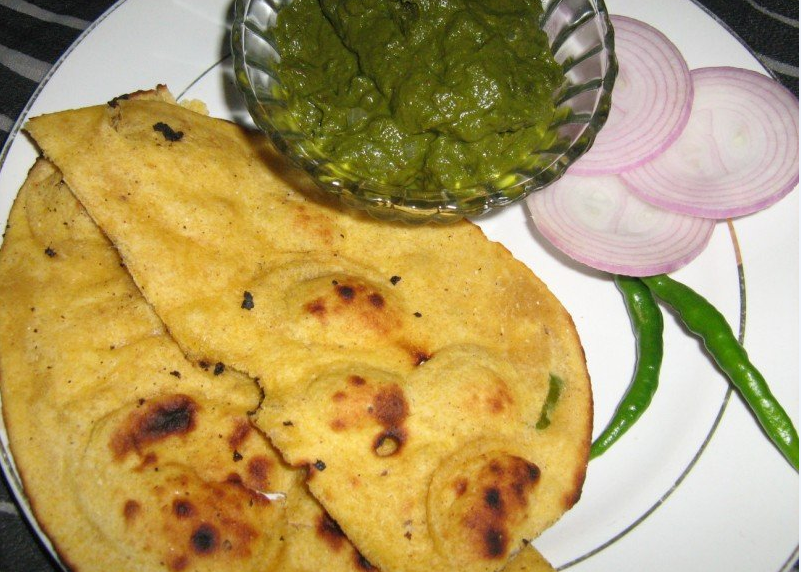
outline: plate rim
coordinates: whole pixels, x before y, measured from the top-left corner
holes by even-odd
[[[702,457],[720,424],[731,400],[733,389],[728,386],[715,417],[702,443],[672,484],[647,510],[600,545],[558,567],[557,571],[567,570],[610,547],[646,520],[676,491],[687,476],[692,473],[698,461]],[[26,524],[34,530],[37,541],[42,544],[56,565],[66,572],[67,568],[49,537],[42,529],[33,512],[32,506],[24,490],[22,479],[13,457],[4,419],[2,415],[2,399],[0,396],[0,468],[19,509],[24,516]],[[11,128],[0,152],[0,172],[2,172],[12,147],[21,135],[23,126],[31,110],[55,74],[81,43],[100,26],[116,11],[130,0],[118,0],[85,28],[51,67],[36,87]],[[686,0],[700,9],[743,47],[765,73],[778,82],[777,77],[759,58],[753,49],[725,22],[697,0]],[[743,267],[738,250],[735,226],[730,222],[729,232],[738,263],[737,268],[740,284],[739,302],[740,312],[740,336],[745,335],[747,293],[745,283],[742,277]],[[206,75],[232,57],[229,49],[226,54],[208,67],[180,90],[176,98],[181,98]],[[798,558],[800,545],[796,545],[777,572],[790,572]]]

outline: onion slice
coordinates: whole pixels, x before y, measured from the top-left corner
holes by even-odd
[[[691,73],[695,88],[695,96],[690,120],[677,141],[663,153],[646,164],[621,174],[622,178],[639,197],[655,205],[681,213],[702,217],[719,219],[746,215],[770,206],[790,192],[799,182],[798,100],[785,88],[767,76],[745,69],[727,67],[698,68]]]
[[[716,221],[678,214],[649,205],[630,192],[617,175],[582,177],[568,174],[546,188],[531,194],[526,201],[536,227],[553,245],[575,260],[599,270],[630,276],[649,276],[673,271],[685,265],[703,251],[709,241]]]
[[[589,151],[570,168],[571,174],[592,175],[618,173],[645,163],[665,150],[681,133],[689,117],[693,96],[693,87],[688,66],[678,48],[660,31],[641,21],[613,14],[611,19],[615,32],[615,50],[619,66],[612,99],[612,106],[606,123],[599,133]]]

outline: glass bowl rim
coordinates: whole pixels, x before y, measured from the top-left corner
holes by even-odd
[[[253,87],[252,74],[267,74],[263,68],[254,68],[248,59],[246,37],[248,32],[258,34],[265,29],[257,30],[248,25],[248,18],[252,4],[266,4],[275,14],[292,1],[258,0],[235,0],[231,39],[235,83],[255,124],[293,165],[308,174],[322,192],[335,195],[346,205],[364,210],[377,218],[418,222],[451,222],[467,216],[476,216],[516,202],[558,180],[572,163],[588,151],[607,119],[618,66],[614,48],[614,30],[604,0],[583,0],[582,4],[591,8],[583,17],[568,24],[574,31],[594,20],[602,31],[596,48],[590,56],[603,53],[605,69],[589,91],[597,90],[592,112],[579,131],[568,146],[558,153],[550,153],[554,159],[534,172],[525,172],[519,168],[468,189],[428,189],[424,193],[428,196],[409,198],[409,189],[351,176],[319,157],[313,158],[304,153],[263,115],[264,107]],[[576,0],[553,0],[545,2],[544,22],[561,4]],[[510,185],[495,184],[509,178],[515,179]],[[534,149],[532,155],[544,152]],[[570,100],[575,94],[562,100]]]

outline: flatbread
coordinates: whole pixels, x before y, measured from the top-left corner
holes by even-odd
[[[545,557],[532,546],[525,548],[507,565],[503,572],[555,572],[555,570]]]
[[[292,466],[308,468],[308,487],[368,561],[388,571],[499,570],[527,539],[536,536],[578,500],[585,474],[592,422],[591,392],[582,349],[569,314],[532,272],[470,223],[417,227],[381,222],[312,199],[272,153],[264,138],[231,124],[158,101],[118,101],[112,106],[99,106],[33,118],[27,129],[119,251],[135,282],[189,358],[197,363],[220,363],[257,379],[266,395],[256,421]]]
[[[14,203],[0,254],[0,391],[11,450],[36,518],[53,543],[62,560],[75,571],[259,571],[316,572],[323,570],[360,572],[369,566],[307,491],[304,472],[288,467],[263,435],[251,423],[248,412],[257,408],[262,394],[250,378],[219,366],[197,367],[187,361],[121,265],[117,253],[62,182],[61,175],[48,161],[38,160]]]

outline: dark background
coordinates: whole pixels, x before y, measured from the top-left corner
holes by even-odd
[[[4,145],[24,107],[49,69],[89,25],[116,2],[108,0],[1,0],[0,5],[0,146]],[[693,0],[703,6],[747,45],[768,70],[798,97],[798,57],[799,53],[798,4],[797,0]],[[0,572],[52,572],[58,569],[28,527],[4,479],[0,478]],[[664,2],[670,0],[642,0]]]

